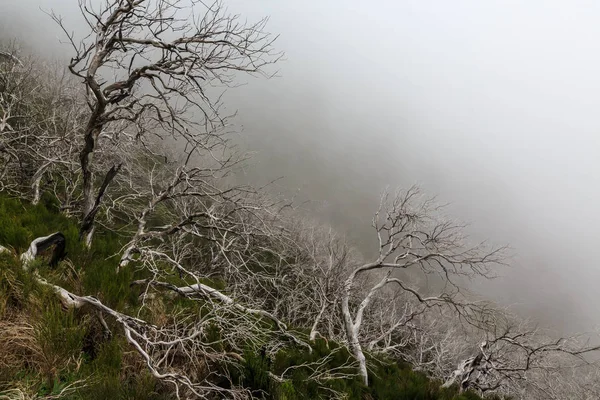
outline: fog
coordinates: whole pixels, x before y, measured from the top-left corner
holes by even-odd
[[[236,122],[243,127],[242,142],[250,149],[258,152],[246,177],[260,183],[284,175],[278,186],[313,201],[322,216],[351,237],[364,252],[370,251],[369,219],[382,188],[420,184],[425,191],[451,203],[447,213],[468,223],[473,240],[486,239],[499,244],[510,244],[514,255],[510,268],[501,271],[503,277],[479,288],[508,304],[518,304],[523,313],[564,329],[590,330],[600,322],[596,304],[600,274],[596,228],[600,225],[600,134],[600,23],[600,3],[591,1],[507,0],[469,1],[318,1],[228,0],[229,9],[252,20],[270,15],[268,30],[281,35],[275,45],[286,53],[277,77],[269,80],[245,78],[246,85],[228,92],[227,108],[239,110]],[[53,9],[78,31],[82,26],[75,0],[0,0],[0,34],[20,37],[44,56],[68,55],[68,46],[59,44],[60,31],[39,8]]]

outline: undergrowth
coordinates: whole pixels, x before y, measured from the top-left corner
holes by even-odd
[[[170,399],[174,397],[171,388],[156,380],[147,370],[141,357],[130,347],[114,322],[107,320],[114,335],[107,337],[96,313],[89,309],[65,310],[52,292],[35,281],[32,274],[37,271],[46,278],[78,294],[93,295],[114,309],[131,314],[140,312],[139,289],[129,286],[133,280],[145,278],[144,273],[133,268],[124,268],[116,272],[117,255],[125,243],[117,233],[99,229],[90,251],[78,242],[78,231],[76,223],[60,213],[50,197],[46,197],[36,206],[0,194],[0,244],[11,250],[0,254],[0,397],[30,399],[61,395],[66,399],[96,400],[105,399]],[[456,388],[442,389],[439,382],[396,362],[371,358],[370,387],[364,387],[351,368],[342,368],[352,358],[347,350],[338,344],[319,339],[312,346],[314,351],[292,347],[280,350],[274,356],[247,345],[243,355],[242,368],[231,372],[233,382],[249,388],[257,398],[289,400],[330,398],[332,392],[345,393],[347,399],[475,400],[481,398],[473,393],[457,394]],[[67,238],[67,258],[54,268],[48,267],[48,257],[41,256],[26,272],[21,267],[17,256],[26,251],[33,238],[47,235],[60,230]],[[202,313],[207,309],[185,299],[163,299],[159,306],[142,310],[142,316],[151,321],[167,320],[170,314],[178,310]],[[326,373],[318,379],[308,379],[314,371],[301,365],[314,365],[321,360],[326,360],[321,367],[324,371],[344,372],[345,379]],[[226,287],[223,281],[215,281],[219,289]],[[281,380],[273,379],[271,375],[282,376]],[[217,340],[220,332],[213,332]]]

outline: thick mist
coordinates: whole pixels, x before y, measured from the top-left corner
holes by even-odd
[[[278,77],[269,80],[245,78],[246,85],[229,91],[226,101],[229,110],[239,109],[236,121],[244,128],[240,140],[249,150],[258,151],[246,178],[259,183],[284,175],[278,185],[284,190],[315,202],[311,205],[368,253],[372,239],[368,224],[384,186],[408,186],[418,182],[427,193],[437,194],[442,202],[450,202],[448,214],[471,224],[469,232],[474,240],[488,239],[494,243],[511,245],[514,255],[511,266],[500,273],[505,276],[479,288],[510,305],[518,303],[522,312],[564,329],[592,329],[600,320],[595,304],[600,273],[595,231],[600,224],[600,159],[600,119],[597,111],[600,107],[600,3],[589,1],[427,1],[315,1],[228,0],[229,9],[251,20],[270,15],[269,31],[281,34],[276,46],[287,53],[284,61],[278,65]],[[68,56],[69,47],[59,43],[61,32],[39,8],[60,12],[75,31],[83,29],[76,0],[1,0],[0,5],[0,34],[20,38],[45,57]]]

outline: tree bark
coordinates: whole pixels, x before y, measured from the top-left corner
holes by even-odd
[[[315,319],[315,320],[311,328],[311,332],[310,333],[309,338],[310,342],[315,340],[318,333],[318,325],[327,307],[327,302],[325,301],[322,306],[320,311]]]
[[[88,248],[90,247],[94,230],[94,225],[95,217],[100,207],[102,199],[110,183],[118,173],[121,167],[121,163],[117,166],[113,166],[106,174],[97,196],[91,207],[84,216],[81,223],[79,235],[80,239],[85,238],[85,243]],[[87,200],[86,198],[84,205],[85,209],[88,209]],[[92,189],[91,183],[89,183],[89,189]],[[84,189],[86,188],[85,181],[84,182]]]
[[[349,304],[349,297],[347,293],[342,296],[342,311],[347,338],[349,347],[352,353],[359,364],[358,370],[364,385],[368,386],[369,382],[367,369],[366,366],[366,360],[359,341],[357,328],[354,324],[350,313]],[[350,280],[347,285],[353,283]],[[349,288],[346,289],[348,292]]]

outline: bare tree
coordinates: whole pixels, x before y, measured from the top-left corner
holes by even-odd
[[[318,336],[332,340],[342,339],[340,332],[341,322],[339,310],[339,301],[343,284],[340,277],[345,275],[347,267],[358,256],[340,234],[336,233],[331,227],[320,226],[308,217],[294,211],[283,217],[282,224],[287,228],[282,239],[275,248],[277,252],[284,261],[276,273],[281,277],[273,291],[275,297],[275,312],[284,318],[310,329],[309,340],[314,341]]]
[[[310,348],[302,339],[288,329],[286,324],[270,312],[241,302],[233,296],[206,283],[202,274],[202,266],[193,264],[197,261],[192,250],[196,232],[207,226],[209,239],[204,248],[212,247],[211,253],[222,258],[233,257],[246,245],[243,231],[236,231],[232,221],[239,222],[239,218],[229,218],[215,205],[211,214],[201,221],[172,225],[158,243],[138,242],[136,260],[128,260],[147,270],[149,278],[132,282],[132,287],[141,289],[142,308],[155,309],[170,295],[183,297],[198,303],[210,311],[201,313],[189,306],[169,315],[166,321],[158,323],[142,319],[138,316],[124,314],[105,305],[95,297],[73,293],[56,284],[49,282],[35,273],[39,283],[50,287],[58,294],[64,306],[77,308],[86,307],[98,312],[102,321],[107,317],[113,318],[121,329],[126,339],[142,358],[150,371],[157,379],[173,385],[177,398],[196,397],[200,399],[215,393],[222,398],[249,398],[251,393],[232,382],[225,387],[214,384],[215,380],[231,380],[226,366],[237,368],[243,360],[241,344],[252,343],[258,347],[267,345],[272,348],[281,348],[291,343]],[[59,232],[48,236],[35,239],[21,258],[25,270],[41,251],[53,244],[64,244],[64,237]],[[325,360],[314,371],[316,380],[327,379],[321,367]],[[172,284],[174,274],[180,276],[181,285]],[[219,223],[218,219],[227,219],[228,223]],[[182,217],[189,222],[188,215]],[[9,251],[1,247],[0,251]],[[108,325],[103,321],[106,330]]]
[[[329,326],[326,331],[327,336],[332,339],[337,338],[335,328],[331,325],[339,321],[339,300],[342,293],[342,283],[339,278],[343,275],[354,256],[349,245],[329,228],[319,236],[319,232],[314,229],[309,230],[310,237],[305,243],[310,246],[307,250],[312,262],[312,268],[304,273],[310,278],[309,283],[313,289],[311,296],[314,300],[318,309],[311,326],[310,339],[315,340],[317,335],[324,337],[319,331],[319,327],[325,323]]]
[[[219,2],[209,5],[197,0],[105,0],[98,10],[90,0],[80,0],[80,9],[90,28],[90,35],[78,42],[68,30],[59,16],[52,16],[63,29],[76,53],[69,65],[70,72],[83,81],[86,89],[89,115],[82,133],[83,144],[79,154],[82,176],[83,200],[80,234],[89,245],[93,232],[94,220],[106,189],[119,171],[121,164],[116,164],[104,171],[99,190],[95,190],[94,174],[96,169],[92,154],[96,152],[99,137],[115,123],[125,123],[142,145],[152,136],[161,139],[170,137],[178,141],[183,140],[190,147],[208,154],[220,161],[219,149],[214,146],[228,120],[220,112],[220,97],[212,87],[233,85],[236,73],[262,73],[265,66],[278,60],[280,54],[273,52],[271,45],[275,38],[263,31],[267,19],[251,24],[245,24],[235,15],[229,15]],[[119,140],[120,130],[110,132],[114,139]]]
[[[68,190],[68,182],[76,180],[76,151],[78,144],[79,125],[82,121],[81,102],[82,98],[70,77],[56,65],[44,63],[31,56],[20,56],[24,61],[0,63],[0,152],[3,156],[1,181],[4,189],[19,196],[31,199],[34,204],[39,201],[42,191],[41,183],[45,179],[56,188]],[[18,54],[18,47],[10,45],[6,48],[12,53]]]
[[[331,356],[289,368],[270,379],[284,383],[296,368],[305,368],[316,383],[349,376],[345,368],[352,366],[367,386],[369,382],[365,351],[410,361],[415,368],[446,381],[445,385],[522,397],[526,390],[539,398],[559,398],[573,392],[593,398],[600,390],[587,381],[599,371],[584,355],[599,349],[575,337],[557,339],[475,299],[462,288],[465,279],[492,277],[492,267],[503,262],[501,249],[469,245],[463,236],[464,226],[444,219],[434,199],[424,198],[416,188],[383,195],[372,224],[378,243],[376,259],[366,263],[332,230],[283,212],[291,204],[266,195],[262,189],[226,183],[233,168],[246,159],[229,144],[227,117],[220,112],[220,87],[232,86],[238,73],[264,73],[265,66],[278,60],[271,47],[274,38],[263,32],[266,20],[248,26],[226,12],[219,2],[210,6],[195,0],[106,0],[98,10],[91,0],[80,0],[80,8],[92,33],[78,43],[56,15],[76,52],[69,66],[70,73],[83,83],[84,91],[60,73],[49,74],[12,50],[0,52],[0,144],[2,188],[37,202],[48,187],[68,214],[81,210],[80,237],[90,246],[95,226],[103,224],[126,238],[114,268],[135,268],[143,278],[130,283],[138,291],[142,309],[135,317],[111,309],[90,294],[73,293],[38,276],[39,282],[52,288],[67,307],[87,307],[113,320],[156,378],[173,385],[177,396],[245,398],[249,391],[230,383],[226,389],[215,384],[215,378],[230,380],[225,365],[237,367],[242,360],[240,342],[276,350],[291,343],[312,350],[308,342],[321,337],[346,343],[354,357],[334,372],[325,368]],[[177,295],[209,309],[205,314],[181,310],[160,323],[140,318],[144,309],[153,310]],[[49,244],[64,244],[64,237],[56,234],[34,240],[21,258],[24,269]],[[434,286],[413,284],[416,276],[433,280]],[[287,322],[310,332],[306,336],[289,328]],[[215,340],[208,331],[219,332]]]
[[[418,189],[412,188],[407,191],[399,191],[391,199],[387,192],[383,194],[378,212],[374,216],[372,225],[378,238],[378,255],[376,259],[353,269],[346,280],[341,300],[342,312],[349,347],[359,363],[359,372],[364,384],[368,384],[367,366],[360,335],[365,313],[378,292],[388,285],[394,285],[413,296],[418,302],[428,307],[445,306],[457,313],[457,317],[473,323],[478,321],[478,304],[469,301],[460,293],[460,279],[478,276],[487,277],[491,276],[490,267],[502,261],[501,249],[487,249],[482,245],[471,247],[466,246],[462,234],[463,226],[442,220],[439,215],[440,209],[432,199],[422,199]],[[443,281],[442,289],[438,295],[429,296],[418,290],[407,285],[402,279],[392,276],[393,271],[412,271],[428,275],[435,275]],[[355,284],[358,278],[369,272],[380,272],[379,276],[374,277],[375,282],[356,299],[353,295],[356,291]],[[351,302],[356,304],[353,310]]]
[[[468,325],[457,324],[455,315],[446,313],[444,307],[417,316],[408,330],[404,328],[403,336],[408,343],[406,347],[396,348],[393,355],[411,363],[414,369],[425,372],[430,376],[444,381],[455,368],[457,359],[471,351],[470,330]]]
[[[475,338],[478,333],[485,338],[471,356],[464,358],[443,385],[448,386],[458,382],[460,392],[471,388],[481,393],[494,392],[510,395],[521,396],[525,393],[532,397],[547,398],[564,398],[572,396],[567,391],[556,391],[556,383],[561,381],[563,388],[567,387],[569,382],[573,382],[573,376],[582,377],[586,371],[591,372],[598,369],[586,355],[600,350],[600,346],[590,342],[590,335],[561,336],[544,330],[533,325],[527,321],[523,321],[505,311],[497,310],[494,323],[484,332],[473,332]],[[556,397],[550,393],[562,393]]]

